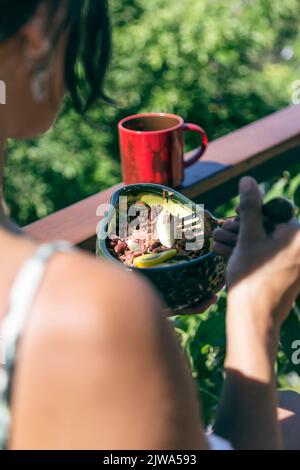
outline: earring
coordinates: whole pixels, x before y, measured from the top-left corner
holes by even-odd
[[[42,60],[49,54],[51,47],[50,41],[48,39],[44,39],[41,45],[38,50],[37,50],[33,48],[26,48],[25,54],[27,61],[34,63]]]
[[[49,97],[49,74],[48,70],[42,70],[34,74],[31,83],[32,94],[36,103],[40,104],[46,101]]]
[[[49,40],[45,39],[38,50],[32,49],[26,49],[26,59],[29,63],[32,70],[32,77],[31,84],[32,94],[34,99],[37,103],[41,103],[46,101],[49,97],[50,91],[50,73],[48,69],[49,68],[50,58],[49,56],[50,52],[50,44]]]

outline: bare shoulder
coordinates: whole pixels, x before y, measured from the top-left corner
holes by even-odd
[[[83,252],[78,251],[70,254],[59,254],[51,262],[48,268],[46,277],[36,302],[38,310],[47,311],[52,315],[59,311],[59,317],[63,316],[68,321],[74,322],[75,318],[91,321],[93,315],[97,315],[95,320],[101,320],[101,316],[117,314],[126,311],[126,315],[134,314],[135,306],[143,308],[160,308],[160,303],[156,295],[150,286],[142,277],[126,271],[115,263],[109,263],[95,258]]]
[[[150,356],[147,344],[159,344],[158,336],[168,328],[156,296],[143,280],[111,264],[103,263],[79,252],[70,254],[58,254],[49,264],[46,275],[34,305],[19,348],[19,360],[14,383],[12,448],[29,448],[43,446],[73,448],[85,442],[95,446],[99,422],[105,420],[105,413],[110,412],[106,422],[114,421],[113,411],[109,405],[112,399],[112,390],[117,390],[114,402],[126,407],[127,400],[124,404],[118,390],[118,380],[125,384],[129,373],[129,384],[133,383],[137,375],[131,368],[134,359],[138,368],[138,358]],[[81,425],[95,430],[93,435],[83,432]],[[139,377],[145,365],[141,361]],[[106,435],[100,440],[105,443]],[[113,406],[120,413],[119,406]],[[67,436],[75,442],[68,441]]]
[[[91,340],[99,341],[100,336],[105,337],[110,335],[118,341],[118,329],[120,335],[130,323],[133,331],[137,332],[139,327],[144,328],[145,322],[152,323],[154,318],[160,323],[163,316],[160,302],[156,294],[144,279],[117,266],[117,264],[100,261],[80,251],[69,254],[58,254],[49,264],[45,278],[34,304],[29,321],[24,343],[30,345],[28,351],[32,355],[37,355],[37,350],[46,346],[52,350],[54,345],[57,352],[60,348],[63,354],[66,348],[79,350],[90,349]]]

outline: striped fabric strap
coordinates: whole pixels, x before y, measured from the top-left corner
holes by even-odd
[[[55,253],[71,251],[74,248],[68,242],[58,241],[50,244],[46,244],[39,246],[35,253],[24,264],[17,275],[9,296],[8,310],[4,318],[0,332],[0,338],[3,351],[2,364],[0,364],[0,450],[6,448],[9,436],[10,424],[11,420],[10,407],[11,390],[13,379],[13,374],[17,357],[17,349],[19,340],[24,329],[33,302],[43,279],[48,262]]]

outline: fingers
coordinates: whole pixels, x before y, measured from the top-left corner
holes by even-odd
[[[231,232],[234,234],[238,235],[240,226],[240,221],[237,219],[230,219],[232,220],[227,220],[223,225],[221,229],[222,230],[226,231]]]
[[[237,243],[239,230],[239,220],[229,220],[224,223],[222,228],[216,229],[213,234],[214,244],[213,248],[216,253],[222,256],[227,259],[231,256],[233,250]]]
[[[234,247],[236,244],[238,236],[236,233],[222,229],[219,228],[214,231],[213,236],[215,242],[216,242]]]
[[[265,237],[265,233],[263,225],[262,206],[262,196],[257,182],[252,177],[243,177],[240,182],[240,203],[239,207],[240,217],[240,239],[246,241],[244,240],[254,241],[259,239]]]
[[[233,253],[234,247],[224,244],[217,242],[215,242],[213,246],[213,251],[227,260],[231,257],[232,253]]]
[[[236,233],[222,229],[216,229],[213,234],[214,242],[214,244],[213,248],[216,253],[227,259],[231,256],[232,253],[237,242],[238,237],[238,233]]]

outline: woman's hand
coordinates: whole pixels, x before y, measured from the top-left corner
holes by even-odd
[[[240,195],[241,199],[239,211],[240,221],[226,222],[221,230],[217,230],[214,235],[216,252],[229,258],[227,271],[228,300],[226,321],[227,345],[225,365],[226,375],[221,402],[215,428],[217,433],[230,440],[235,449],[277,449],[282,447],[282,441],[276,413],[277,399],[274,367],[277,351],[280,326],[289,312],[296,297],[300,291],[300,231],[298,222],[294,220],[288,223],[277,225],[271,235],[267,234],[263,226],[262,199],[257,183],[251,178],[242,178],[240,186]]]
[[[300,291],[300,227],[298,221],[294,219],[288,223],[278,225],[272,234],[267,234],[263,226],[262,199],[258,185],[252,178],[246,177],[240,183],[241,199],[239,211],[240,221],[227,221],[221,229],[217,229],[214,234],[215,243],[214,247],[215,251],[229,259],[226,278],[229,294],[238,291],[243,291],[243,297],[255,306],[257,311],[262,307],[268,307],[268,310],[272,310],[274,318],[279,327],[285,319],[291,308],[296,297]]]

